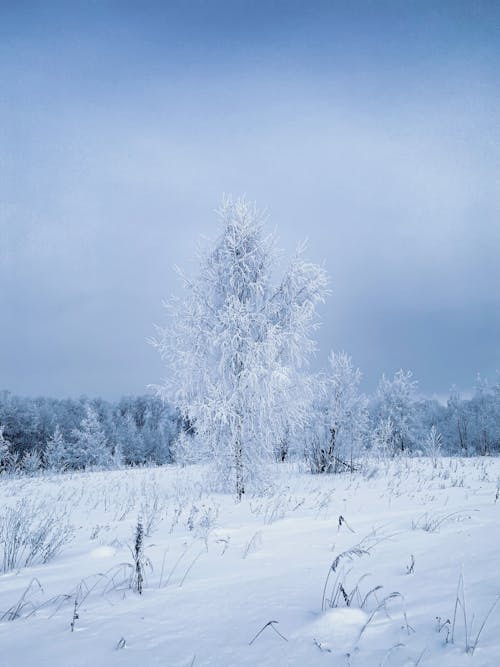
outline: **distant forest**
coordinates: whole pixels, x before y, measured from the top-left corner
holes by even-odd
[[[181,427],[181,421],[178,413],[174,408],[157,397],[148,395],[122,398],[115,403],[98,398],[92,399],[84,397],[79,399],[23,398],[4,390],[0,395],[0,448],[3,441],[2,468],[28,467],[83,468],[91,466],[138,465],[147,463],[162,464],[172,461],[171,447]]]
[[[178,446],[187,437],[191,450],[197,448],[196,440],[176,408],[158,397],[150,395],[124,397],[115,402],[83,397],[79,399],[25,398],[3,390],[0,394],[0,469],[6,471],[22,470],[29,472],[40,468],[67,469],[126,466],[180,462],[186,451],[186,444]],[[409,455],[444,454],[468,456],[498,454],[500,450],[500,383],[492,384],[478,378],[471,398],[463,398],[453,389],[446,404],[418,396],[411,374],[400,371],[391,379],[383,377],[375,393],[368,397],[358,394],[354,402],[357,410],[343,408],[343,422],[330,406],[339,404],[332,397],[343,388],[331,386],[311,403],[307,429],[297,432],[287,432],[286,440],[276,444],[276,460],[304,458],[313,462],[318,453],[333,445],[332,432],[337,432],[336,453],[344,460],[358,459],[365,454],[385,452],[389,457],[404,452]],[[195,452],[191,451],[191,459],[196,459]],[[321,463],[316,460],[317,472]]]

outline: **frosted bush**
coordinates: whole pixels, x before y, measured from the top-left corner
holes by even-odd
[[[22,458],[21,463],[21,467],[23,472],[28,475],[33,475],[39,472],[42,467],[42,463],[41,458],[39,454],[36,450],[29,451],[31,452],[26,452]]]
[[[45,503],[37,503],[23,498],[13,506],[4,511],[0,518],[0,554],[2,571],[6,572],[15,569],[48,562],[58,554],[62,548],[73,536],[73,529],[69,524],[65,513],[55,513],[53,507]]]

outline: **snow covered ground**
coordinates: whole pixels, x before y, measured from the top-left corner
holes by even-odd
[[[492,666],[500,665],[500,603],[493,609],[473,649],[483,621],[500,593],[500,501],[498,494],[500,459],[441,459],[435,469],[430,460],[406,459],[385,465],[366,464],[363,471],[350,476],[313,476],[289,464],[276,469],[267,495],[246,497],[238,505],[232,497],[210,493],[203,468],[154,468],[9,479],[1,478],[0,501],[3,513],[25,498],[24,511],[39,517],[57,516],[59,534],[65,520],[73,526],[73,535],[53,560],[0,574],[0,663],[2,667],[48,666],[52,667],[109,666],[269,666],[388,665]],[[142,596],[130,589],[134,529],[141,514],[147,534],[144,549],[146,579]]]

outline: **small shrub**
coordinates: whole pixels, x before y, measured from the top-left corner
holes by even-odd
[[[142,594],[145,578],[145,572],[147,567],[151,568],[151,563],[144,553],[144,529],[141,519],[138,519],[135,530],[134,544],[132,549],[133,563],[133,571],[131,584],[131,588],[138,593]]]
[[[442,435],[438,431],[433,424],[425,440],[424,445],[425,452],[430,458],[432,462],[434,468],[436,468],[438,460],[441,455],[442,445]]]
[[[2,571],[6,572],[14,569],[48,562],[58,554],[62,548],[73,536],[73,528],[69,525],[65,513],[55,514],[53,508],[46,505],[23,499],[0,515],[0,554]]]

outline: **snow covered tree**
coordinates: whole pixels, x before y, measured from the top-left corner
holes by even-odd
[[[53,435],[48,439],[44,454],[44,458],[46,467],[52,470],[61,470],[66,466],[68,454],[67,448],[67,444],[65,441],[59,425],[56,425]]]
[[[174,462],[183,467],[200,461],[209,459],[209,453],[206,447],[203,448],[204,443],[199,441],[193,429],[187,430],[181,429],[171,447],[171,452]]]
[[[273,237],[264,233],[262,216],[255,206],[242,199],[225,198],[219,211],[222,231],[212,250],[200,256],[200,272],[193,280],[183,277],[186,296],[169,303],[170,321],[166,328],[159,329],[154,342],[169,368],[169,383],[160,392],[172,397],[182,416],[194,426],[197,436],[208,446],[221,482],[231,485],[239,500],[260,462],[273,457],[286,427],[291,428],[305,416],[292,397],[296,370],[304,366],[316,346],[311,336],[316,324],[316,306],[325,297],[327,280],[324,270],[304,260],[301,251],[294,257],[280,282],[273,285],[272,275],[278,256]]]
[[[385,419],[380,419],[373,430],[372,437],[372,451],[376,457],[386,462],[393,454],[394,428],[392,418],[388,417]]]
[[[364,395],[360,393],[359,386],[361,379],[361,372],[353,366],[352,359],[344,352],[337,353],[331,352],[329,359],[329,371],[322,383],[322,388],[316,394],[322,397],[316,410],[315,420],[321,431],[311,443],[315,450],[310,457],[311,465],[314,472],[338,472],[348,469],[353,470],[355,461],[362,447],[367,428],[368,418],[367,401]]]
[[[110,464],[111,460],[111,456],[110,451],[107,445],[107,440],[96,413],[92,406],[86,405],[86,415],[82,420],[79,428],[73,430],[72,435],[74,440],[69,448],[69,461],[72,467],[83,468],[90,466],[106,466]]]
[[[368,421],[367,402],[365,396],[360,393],[359,387],[361,379],[361,372],[353,366],[352,359],[344,352],[337,353],[331,352],[329,359],[330,370],[327,380],[328,402],[327,406],[330,440],[330,449],[333,457],[330,463],[335,470],[344,469],[348,466],[352,469],[354,461],[362,447]]]
[[[331,467],[332,459],[330,455],[329,446],[330,439],[328,405],[328,385],[326,377],[322,372],[309,378],[310,393],[308,393],[307,420],[300,434],[303,440],[305,457],[309,464],[312,473],[319,474],[333,471]]]
[[[5,438],[4,433],[4,426],[0,424],[0,471],[7,469],[10,455],[9,446],[9,441]]]
[[[413,421],[412,432],[416,448],[422,447],[425,448],[425,442],[433,425],[441,435],[443,449],[445,449],[446,437],[447,430],[449,430],[446,406],[433,398],[420,397],[414,404],[412,417]]]
[[[111,459],[111,463],[114,468],[121,468],[124,464],[124,460],[123,449],[121,443],[117,442],[114,447]]]
[[[42,466],[42,462],[41,457],[37,450],[34,449],[30,451],[25,453],[21,460],[21,468],[24,473],[28,475],[35,475],[41,470]]]
[[[19,453],[12,450],[12,444],[4,435],[4,429],[3,425],[0,425],[0,472],[14,473],[17,470],[19,461]]]
[[[137,426],[134,416],[127,412],[124,417],[120,420],[117,430],[116,436],[116,440],[120,445],[125,463],[133,465],[145,463],[146,458],[143,438],[141,433]]]
[[[456,450],[455,442],[458,446],[458,451],[463,455],[468,456],[470,447],[470,432],[471,428],[469,422],[470,417],[467,404],[461,397],[457,388],[452,385],[447,403],[447,428],[449,441],[454,444],[453,451]]]
[[[434,469],[437,467],[437,461],[441,454],[442,442],[442,437],[440,433],[434,425],[433,425],[430,430],[426,439],[424,443],[424,448],[426,455],[430,457],[432,461]]]
[[[412,380],[413,374],[409,371],[398,370],[392,380],[383,375],[379,383],[376,394],[374,416],[375,425],[390,419],[392,424],[392,444],[393,454],[410,449],[413,443],[413,420],[417,382]]]
[[[500,392],[497,386],[490,386],[488,380],[478,375],[475,382],[474,389],[474,393],[468,405],[470,417],[471,429],[471,438],[476,454],[484,455],[488,455],[499,448],[500,442]]]

